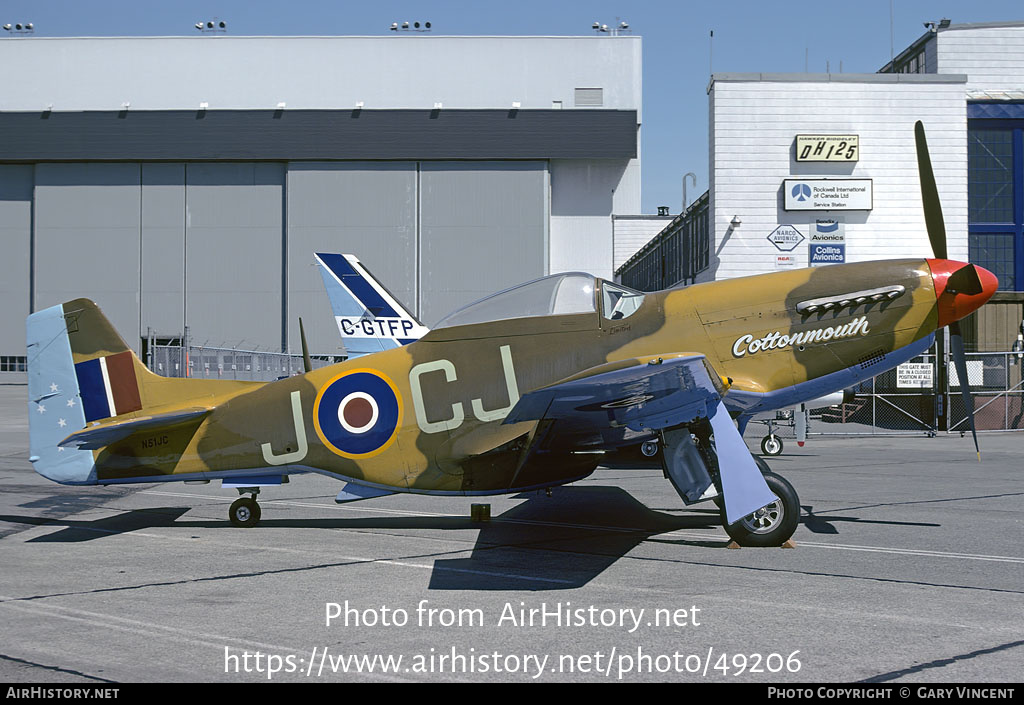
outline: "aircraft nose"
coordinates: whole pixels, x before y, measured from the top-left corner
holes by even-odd
[[[954,321],[962,319],[985,304],[997,290],[999,280],[990,271],[972,264],[942,259],[927,259],[931,271],[938,305],[939,327],[943,327]]]

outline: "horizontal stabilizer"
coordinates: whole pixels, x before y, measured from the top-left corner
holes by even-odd
[[[341,504],[395,494],[394,492],[382,489],[371,487],[350,482],[346,484],[342,491],[338,493],[335,502]]]
[[[157,415],[145,416],[108,424],[89,426],[73,433],[60,442],[58,446],[76,448],[82,450],[95,450],[121,440],[137,432],[148,431],[175,426],[185,423],[199,420],[211,412],[212,408],[193,408]]]

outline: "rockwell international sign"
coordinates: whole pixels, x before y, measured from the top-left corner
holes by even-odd
[[[784,180],[783,184],[784,198],[784,209],[788,211],[829,210],[872,210],[873,203],[872,179],[867,178],[855,179],[805,179],[793,178]]]

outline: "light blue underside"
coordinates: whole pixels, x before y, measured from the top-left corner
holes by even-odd
[[[26,323],[28,371],[28,405],[30,440],[30,460],[38,473],[51,480],[64,484],[96,484],[96,472],[91,451],[71,448],[61,448],[57,445],[69,434],[85,427],[85,417],[76,375],[62,306],[58,305],[30,315]]]

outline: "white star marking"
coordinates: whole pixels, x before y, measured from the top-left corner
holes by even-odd
[[[55,383],[51,383],[50,387],[50,391],[53,392],[57,392],[58,390],[58,385]]]
[[[38,411],[40,414],[45,413],[45,405],[41,404],[38,407]]]
[[[73,407],[75,406],[75,402],[74,399],[69,399],[67,402],[67,407]]]
[[[66,420],[62,418],[58,420],[58,426],[62,428],[66,426]]]

